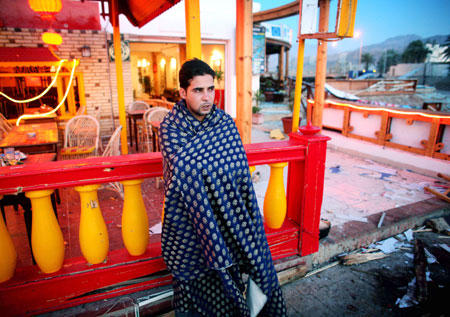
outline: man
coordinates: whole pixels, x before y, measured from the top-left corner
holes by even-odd
[[[162,233],[162,250],[165,263],[173,275],[174,301],[176,316],[256,316],[262,307],[260,316],[286,316],[286,310],[264,231],[263,224],[251,180],[246,154],[234,122],[230,116],[214,105],[214,71],[203,61],[194,58],[183,64],[179,73],[181,99],[160,124],[159,136],[164,168],[165,194],[164,219]],[[248,277],[250,286],[244,296],[246,288],[242,278],[243,272]],[[260,307],[255,307],[253,298],[263,298]]]

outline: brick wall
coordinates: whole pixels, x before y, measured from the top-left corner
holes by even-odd
[[[112,134],[113,125],[111,119],[111,94],[116,127],[119,123],[118,118],[118,108],[117,95],[115,62],[108,62],[108,57],[104,32],[92,30],[57,30],[63,38],[63,42],[55,53],[61,58],[71,60],[75,58],[81,61],[76,71],[83,73],[86,99],[87,114],[94,115],[97,105],[101,110],[101,117],[100,121],[101,129],[101,133],[103,137],[108,136]],[[21,28],[0,28],[0,47],[47,47],[41,40],[41,34],[46,30]],[[133,98],[130,62],[123,62],[124,93],[125,95],[125,106],[132,102]],[[82,57],[80,48],[85,45],[91,48],[91,57]],[[110,33],[107,38],[111,38]],[[108,68],[110,71],[110,76],[108,73]]]

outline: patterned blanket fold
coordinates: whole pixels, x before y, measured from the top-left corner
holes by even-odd
[[[212,270],[216,270],[220,274],[230,272],[229,267],[236,266],[240,272],[248,274],[268,297],[275,289],[280,295],[277,277],[272,261],[261,217],[252,183],[245,151],[233,119],[223,111],[214,107],[201,123],[191,115],[185,106],[184,101],[180,101],[165,118],[160,126],[159,133],[160,146],[163,157],[165,188],[164,219],[162,233],[162,251],[166,264],[176,279],[183,281],[204,277]]]

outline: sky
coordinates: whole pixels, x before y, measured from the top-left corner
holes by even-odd
[[[350,38],[339,41],[335,47],[329,46],[329,54],[358,49],[362,41],[363,46],[380,43],[389,38],[401,35],[415,34],[425,38],[426,37],[437,35],[450,35],[450,0],[359,0],[357,4],[357,9],[355,21],[355,31],[360,31],[361,35],[360,39]],[[293,29],[293,41],[297,39],[299,15],[291,17],[277,20],[269,21],[269,23],[277,24],[282,23],[287,25]],[[290,3],[294,0],[259,0],[254,2],[254,8],[256,7],[255,2],[260,3],[262,11]],[[315,54],[315,49],[317,46],[317,40],[306,40],[305,45],[305,56]],[[331,0],[330,5],[330,19],[335,16],[336,8],[338,0]]]

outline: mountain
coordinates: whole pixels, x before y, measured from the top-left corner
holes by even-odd
[[[425,38],[414,34],[408,34],[410,35],[405,35],[389,38],[380,43],[369,45],[364,45],[362,49],[362,53],[369,53],[374,56],[376,62],[386,50],[392,49],[401,54],[411,41],[420,40],[423,42],[443,45],[447,39],[449,35],[437,35]],[[360,49],[354,49],[356,50],[342,52],[335,54],[331,54],[327,56],[327,67],[330,68],[334,67],[338,63],[345,63],[358,64]],[[316,49],[305,52],[304,74],[307,76],[315,74]],[[294,43],[291,50],[289,73],[295,75],[296,71],[297,57],[297,43]]]
[[[384,52],[390,49],[394,50],[401,54],[408,45],[413,41],[420,40],[425,43],[444,44],[445,40],[447,39],[447,35],[438,35],[426,38],[422,38],[421,36],[411,34],[409,35],[405,35],[389,38],[382,42],[381,43],[363,46],[362,53],[369,53],[374,56],[376,61],[379,59]],[[349,52],[345,52],[338,54],[328,55],[327,60],[330,62],[342,60],[342,55],[346,53],[346,60],[357,64],[359,57],[359,49],[357,49]]]

